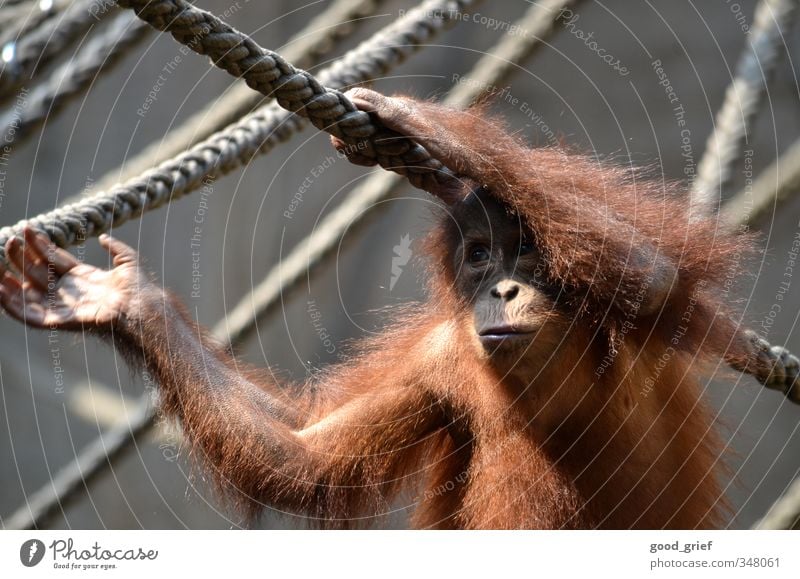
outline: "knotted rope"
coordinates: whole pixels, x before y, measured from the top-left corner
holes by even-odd
[[[752,121],[758,111],[762,99],[766,91],[768,79],[771,75],[785,46],[784,34],[789,31],[797,11],[797,0],[761,0],[756,9],[753,26],[746,38],[746,45],[736,66],[736,75],[727,89],[724,101],[714,120],[714,129],[707,142],[705,152],[697,168],[697,175],[691,186],[690,204],[693,214],[701,216],[715,210],[719,205],[722,191],[732,176],[734,161],[740,157],[743,144],[747,139]]]
[[[800,360],[785,348],[781,346],[774,346],[751,330],[746,330],[747,335],[751,342],[754,359],[745,367],[736,367],[737,370],[750,373],[766,387],[781,392],[792,402],[800,404],[800,364]]]
[[[259,107],[269,105],[269,99],[253,91],[243,81],[234,83],[220,98],[214,100],[185,119],[176,127],[169,127],[169,131],[163,138],[153,142],[134,156],[125,160],[123,165],[105,174],[97,181],[96,188],[100,191],[109,189],[117,183],[141,174],[158,164],[177,155],[239,120]],[[331,59],[329,54],[339,41],[350,36],[364,23],[368,22],[384,0],[333,0],[324,10],[315,16],[299,31],[290,38],[281,50],[285,58],[300,68],[311,68],[319,64],[323,58]],[[143,26],[147,24],[137,19]]]
[[[74,98],[86,92],[102,73],[110,71],[122,58],[130,48],[146,39],[148,30],[146,25],[129,13],[124,12],[117,15],[105,30],[90,39],[80,50],[76,56],[63,64],[40,85],[33,89],[20,111],[10,111],[0,119],[0,137],[5,145],[18,145],[31,135],[34,130],[57,113]]]
[[[302,119],[283,110],[273,103],[250,114],[184,153],[161,164],[159,168],[133,179],[109,192],[99,194],[0,231],[0,241],[19,233],[27,223],[47,233],[62,248],[77,243],[80,234],[96,235],[134,216],[199,187],[205,178],[228,172],[245,163],[255,154],[268,152],[279,142],[286,140],[305,123]],[[455,7],[475,4],[479,1],[428,0],[348,53],[318,76],[327,84],[333,86],[347,86],[367,81],[380,74],[385,74],[441,31],[459,21],[451,10]],[[80,492],[141,435],[154,426],[155,413],[147,399],[138,405],[129,422],[112,429],[83,449],[78,456],[56,474],[51,482],[29,496],[25,505],[5,520],[5,527],[10,529],[37,528],[49,517],[60,510],[63,503]],[[222,326],[218,325],[214,332],[222,332]]]
[[[360,110],[338,89],[327,87],[310,73],[296,68],[276,53],[261,47],[250,38],[210,13],[195,7],[184,0],[121,0],[118,5],[133,9],[138,16],[159,30],[171,33],[176,40],[200,54],[209,56],[213,63],[234,76],[243,78],[252,89],[275,98],[281,107],[309,120],[318,129],[326,132],[357,148],[361,154],[376,159],[382,167],[405,175],[412,184],[421,189],[431,190],[454,178],[448,170],[417,143],[377,125],[369,114]],[[447,18],[460,12],[470,2],[454,0],[441,11],[441,18]]]
[[[289,139],[302,125],[303,119],[273,103],[258,110],[174,158],[143,174],[107,192],[102,192],[0,230],[0,259],[5,259],[5,244],[11,237],[20,235],[26,225],[45,233],[60,247],[67,247],[87,238],[97,235],[199,188],[208,179],[224,175],[245,164],[255,155],[269,151],[278,143]],[[338,87],[352,86],[375,78],[401,62],[442,29],[455,22],[454,16],[460,8],[475,3],[470,0],[429,0],[381,31],[320,73],[317,84]],[[360,118],[370,118],[365,112],[357,111]],[[335,89],[325,89],[346,98]],[[413,145],[417,151],[425,151],[419,145]]]
[[[76,0],[66,7],[63,15],[49,19],[39,27],[26,34],[13,44],[13,58],[0,69],[0,103],[10,100],[19,88],[28,82],[48,64],[62,54],[66,48],[93,28],[100,20],[117,9],[111,4],[102,4],[96,0]]]

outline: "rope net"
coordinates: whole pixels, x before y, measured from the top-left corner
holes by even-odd
[[[267,99],[274,99],[149,170],[107,190],[0,230],[0,259],[4,259],[5,243],[28,225],[47,234],[58,246],[67,247],[89,236],[98,235],[202,187],[204,182],[235,170],[289,138],[307,123],[344,141],[422,190],[439,187],[455,176],[420,145],[379,125],[370,115],[359,110],[340,90],[365,82],[389,71],[439,32],[457,22],[457,14],[477,2],[466,0],[428,0],[315,76],[299,68],[280,55],[262,47],[215,16],[182,0],[120,0],[119,6],[132,9],[141,21],[167,33],[260,93],[258,97],[241,92],[225,115],[236,117]],[[276,269],[215,328],[213,333],[234,343],[244,341],[262,316],[275,306],[282,292],[296,286],[303,275],[323,261],[343,231],[364,216],[364,208],[389,195],[404,181],[391,173],[379,173],[370,178],[322,223],[321,233],[302,242],[282,265],[282,271]],[[100,444],[91,445],[49,485],[7,521],[9,528],[36,528],[132,442],[153,426],[154,412],[143,399],[131,424],[122,425]],[[552,32],[557,11],[571,3],[567,0],[548,0],[534,5],[518,25],[530,34],[507,37],[476,65],[471,74],[481,82],[459,84],[445,102],[463,108],[479,96],[477,87],[497,85]],[[754,350],[771,368],[754,376],[766,386],[781,391],[791,400],[800,404],[800,361],[781,346],[774,346],[751,332]],[[80,92],[105,65],[93,49],[94,58],[85,58],[60,71],[64,78],[72,77],[74,83],[59,91],[43,89],[35,99],[26,128],[33,128],[53,109]],[[123,12],[114,21],[108,34],[95,40],[95,47],[105,47],[114,58],[140,38],[143,25]],[[779,18],[758,20],[761,41],[755,43],[756,59],[763,50],[769,63],[774,64],[776,35],[770,33],[793,14],[782,2],[766,0],[778,11]],[[737,150],[747,121],[735,131],[724,122],[709,142],[708,158],[716,154],[728,166],[732,153],[720,155],[711,146],[721,140]],[[754,94],[745,117],[753,116],[763,86],[750,80],[747,54],[738,70]],[[58,43],[62,48],[93,24],[74,17]],[[47,54],[34,36],[16,63],[16,70],[33,71],[30,56],[38,45],[43,60]],[[292,59],[305,65],[317,59],[312,54],[319,46],[310,44]],[[14,87],[19,74],[0,74],[0,89]],[[115,53],[108,41],[116,37],[121,52]],[[730,95],[719,116],[723,120],[731,116],[725,113]],[[167,150],[188,142],[185,135]],[[211,126],[224,125],[221,114]],[[359,3],[362,12],[374,2]],[[735,369],[753,374],[749,366]]]

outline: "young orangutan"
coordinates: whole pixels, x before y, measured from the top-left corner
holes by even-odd
[[[750,354],[747,338],[732,323],[717,287],[748,240],[720,232],[713,221],[688,223],[686,197],[627,170],[606,166],[560,148],[529,149],[496,121],[481,114],[358,89],[349,95],[388,127],[416,140],[461,178],[460,186],[432,192],[447,202],[424,247],[431,258],[429,300],[414,313],[398,317],[379,337],[365,341],[353,356],[298,387],[279,383],[273,371],[248,367],[233,358],[190,319],[180,302],[142,273],[133,249],[105,235],[99,241],[113,256],[113,268],[107,271],[83,264],[32,230],[8,243],[7,254],[17,272],[3,272],[0,297],[7,312],[32,326],[95,330],[158,380],[164,413],[179,420],[194,451],[226,494],[252,514],[265,507],[307,515],[323,526],[357,526],[389,511],[404,488],[414,505],[413,526],[436,528],[705,528],[724,523],[725,501],[717,481],[721,447],[698,384],[706,364],[724,357],[746,363]]]

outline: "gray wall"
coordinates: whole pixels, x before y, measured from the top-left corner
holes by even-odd
[[[547,144],[549,134],[603,156],[650,165],[670,179],[682,179],[685,160],[672,109],[650,63],[660,58],[684,107],[697,162],[745,40],[741,22],[752,24],[754,1],[740,1],[741,16],[727,0],[634,2],[611,0],[581,4],[575,26],[589,33],[630,72],[626,76],[607,65],[579,39],[563,30],[512,78],[508,90],[519,102],[498,101],[494,106],[534,143]],[[139,248],[149,267],[169,287],[183,296],[204,323],[213,324],[337,202],[369,172],[339,161],[312,185],[291,221],[282,214],[312,168],[331,153],[326,136],[309,131],[214,184],[204,216],[199,297],[192,297],[192,258],[190,244],[196,214],[204,209],[198,193],[119,228],[116,235]],[[0,215],[3,225],[48,210],[103,176],[205,104],[216,100],[232,81],[195,54],[186,56],[167,80],[151,110],[143,118],[136,113],[165,65],[179,52],[172,38],[152,33],[144,47],[134,52],[112,73],[97,80],[90,92],[47,123],[41,135],[13,150]],[[124,410],[144,389],[115,354],[92,338],[60,334],[57,343],[4,317],[0,321],[0,379],[2,383],[0,443],[0,514],[6,518]],[[408,187],[361,231],[347,234],[337,255],[266,324],[241,354],[256,364],[277,366],[295,379],[338,358],[349,340],[380,329],[383,309],[421,296],[420,265],[408,266],[391,292],[389,286],[393,248],[405,234],[416,240],[429,224],[429,199]],[[180,439],[167,431],[140,443],[49,524],[54,528],[224,528],[238,525],[183,456],[175,459]],[[750,378],[726,378],[708,386],[729,444],[730,493],[737,512],[732,528],[750,526],[797,475],[800,455],[799,412],[773,393],[763,391]],[[406,91],[424,97],[443,94],[504,32],[466,21],[375,85],[380,91]],[[800,216],[800,200],[783,205],[774,219],[760,225],[763,260],[756,260],[740,288],[748,318],[757,328],[771,309]],[[783,58],[749,139],[754,171],[764,168],[800,134],[798,87],[790,59]],[[290,13],[297,5],[289,2],[208,2],[201,5],[218,13],[237,5],[229,20],[267,47],[276,49],[321,9],[316,5]],[[794,328],[800,308],[800,286],[794,281],[768,338],[800,352],[800,340]],[[528,2],[485,2],[478,12],[502,21],[514,20],[528,6]],[[336,346],[334,353],[315,335],[306,306],[313,299]],[[360,35],[392,22],[406,2],[388,2]],[[267,514],[260,523],[268,528],[303,525],[302,519]],[[797,27],[784,33],[792,63],[800,56]],[[103,256],[92,239],[85,248],[86,260],[103,264]],[[743,164],[738,164],[735,185],[743,184]],[[381,525],[403,526],[402,515]],[[539,116],[523,111],[522,101]]]

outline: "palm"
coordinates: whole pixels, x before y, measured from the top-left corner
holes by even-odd
[[[0,282],[0,302],[9,314],[31,326],[70,329],[76,329],[87,326],[102,327],[112,325],[134,300],[141,280],[135,252],[127,246],[106,236],[100,242],[114,255],[114,267],[108,271],[80,262],[67,252],[52,245],[47,239],[26,229],[24,245],[20,239],[9,240],[6,250],[9,260],[20,273],[19,277],[3,270]]]
[[[102,270],[89,265],[81,264],[62,277],[56,287],[52,301],[48,306],[48,314],[51,318],[50,322],[62,325],[73,323],[99,325],[105,325],[111,323],[121,315],[124,305],[130,302],[130,287],[135,279],[135,267],[126,265],[110,270]]]

